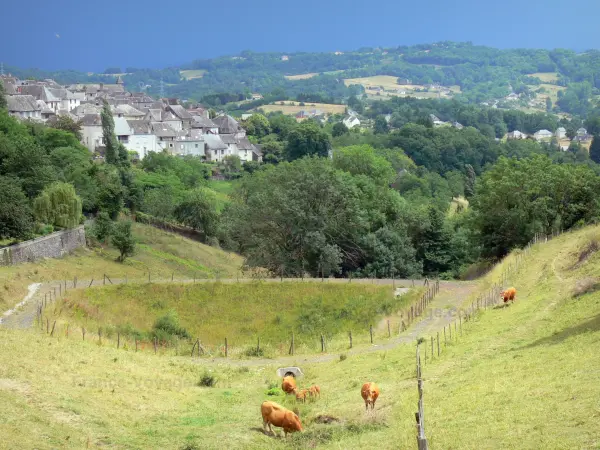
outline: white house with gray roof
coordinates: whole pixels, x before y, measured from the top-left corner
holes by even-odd
[[[9,114],[23,120],[29,119],[42,121],[41,111],[42,109],[37,103],[36,99],[31,95],[14,95],[6,97],[7,103],[7,107]]]

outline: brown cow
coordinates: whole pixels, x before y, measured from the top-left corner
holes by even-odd
[[[320,395],[321,391],[319,386],[318,385],[314,385],[309,388],[309,395],[314,398],[319,397],[320,399]]]
[[[365,403],[366,410],[368,411],[369,404],[371,405],[371,409],[373,410],[377,399],[380,393],[379,387],[375,383],[371,382],[368,382],[362,385],[361,392],[362,398],[364,399]]]
[[[281,389],[287,394],[291,394],[296,392],[297,388],[295,378],[292,376],[287,376],[283,378]]]
[[[506,303],[510,300],[512,302],[514,302],[516,295],[516,288],[512,287],[500,293],[502,300],[503,298],[504,303]]]
[[[267,432],[267,425],[271,434],[275,434],[271,426],[282,427],[286,438],[288,433],[297,432],[297,431],[302,432],[303,430],[300,420],[297,414],[272,401],[264,401],[261,406],[261,412],[263,419],[263,429]]]
[[[297,390],[296,392],[296,401],[302,401],[304,404],[306,401],[306,399],[309,393],[309,390],[307,389]]]

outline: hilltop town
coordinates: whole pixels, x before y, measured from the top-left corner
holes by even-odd
[[[150,152],[165,151],[173,155],[191,155],[200,157],[207,161],[219,162],[228,156],[238,156],[241,162],[262,161],[261,147],[250,142],[244,129],[233,117],[223,114],[209,118],[209,110],[199,105],[194,105],[184,108],[178,99],[164,98],[157,100],[142,92],[127,92],[120,76],[114,84],[96,83],[61,85],[50,79],[40,80],[21,80],[11,76],[2,76],[9,114],[21,119],[51,123],[61,116],[67,116],[81,125],[82,143],[93,153],[102,155],[104,147],[102,126],[100,114],[105,103],[109,105],[113,115],[117,139],[131,152],[135,152],[137,158],[142,159]]]

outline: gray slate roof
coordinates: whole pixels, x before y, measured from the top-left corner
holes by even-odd
[[[220,135],[221,134],[235,133],[243,129],[238,122],[229,115],[222,115],[224,116],[219,116],[213,119],[213,121],[219,128]]]
[[[84,115],[81,121],[82,121],[82,126],[101,126],[101,121],[100,114],[88,114]]]
[[[218,126],[211,120],[203,116],[197,115],[192,116],[193,119],[192,124],[192,128],[218,128]]]
[[[224,144],[236,144],[238,143],[238,139],[232,134],[220,134],[220,137]]]
[[[17,95],[15,96],[8,96],[6,97],[8,109],[9,112],[25,112],[40,111],[41,109],[37,104],[36,99],[31,95]]]
[[[151,122],[153,133],[158,137],[170,137],[175,138],[177,135],[176,131],[169,125],[161,122]]]
[[[180,105],[170,105],[169,108],[175,116],[182,120],[191,120],[192,118],[191,114],[182,106]]]
[[[206,144],[208,149],[213,150],[223,150],[228,148],[226,144],[222,141],[221,137],[218,135],[206,134],[208,135],[204,135],[204,140]]]
[[[248,140],[249,139],[245,137],[238,140],[238,149],[241,150],[253,150],[253,144]]]
[[[128,120],[127,122],[129,126],[132,130],[134,135],[142,135],[151,133],[151,122],[144,120]]]

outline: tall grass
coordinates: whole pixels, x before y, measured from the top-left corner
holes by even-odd
[[[191,336],[200,338],[204,345],[221,346],[227,337],[230,347],[244,347],[243,352],[249,354],[259,338],[262,346],[269,346],[279,352],[286,352],[293,332],[297,351],[316,349],[322,334],[329,347],[342,348],[348,345],[347,333],[352,331],[357,343],[366,338],[370,326],[374,325],[376,334],[387,333],[387,326],[381,331],[377,325],[383,316],[392,316],[391,327],[396,334],[401,318],[396,314],[417,297],[419,290],[395,299],[389,286],[350,284],[328,284],[316,282],[299,282],[271,283],[257,281],[243,284],[218,283],[186,284],[182,285],[164,284],[121,285],[70,292],[64,304],[64,310],[75,323],[102,326],[127,327],[144,332],[150,330],[157,319],[175,310],[182,326]]]

